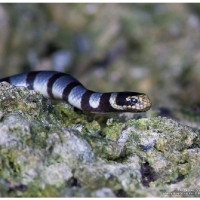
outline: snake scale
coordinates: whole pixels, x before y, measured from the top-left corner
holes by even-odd
[[[65,101],[75,107],[84,111],[95,113],[123,112],[144,112],[150,109],[151,105],[151,101],[146,94],[135,92],[119,92],[101,93],[92,91],[85,88],[80,82],[70,75],[61,72],[51,71],[32,71],[32,72],[20,74],[0,79],[0,83],[1,82],[5,81],[15,86],[23,86],[31,90],[34,90],[39,92],[48,98],[57,99],[61,99]]]

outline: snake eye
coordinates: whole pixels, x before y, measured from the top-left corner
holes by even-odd
[[[132,105],[134,105],[139,101],[135,98],[131,98],[130,102],[131,102]]]

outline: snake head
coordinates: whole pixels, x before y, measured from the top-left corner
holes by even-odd
[[[122,112],[144,112],[150,109],[151,105],[151,102],[149,98],[146,94],[134,92],[119,92],[117,93],[112,93],[110,100],[110,105],[115,109]]]

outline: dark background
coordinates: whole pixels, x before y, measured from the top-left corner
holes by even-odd
[[[54,70],[66,72],[74,76],[88,88],[93,90],[102,92],[115,91],[135,91],[147,93],[150,97],[154,106],[161,106],[170,108],[177,107],[187,108],[200,105],[200,4],[122,4],[111,3],[105,4],[57,4],[59,3],[36,4],[18,3],[20,4],[0,4],[0,77],[8,76],[13,74],[35,70]]]

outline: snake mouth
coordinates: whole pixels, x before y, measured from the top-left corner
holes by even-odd
[[[151,107],[151,105],[147,106],[146,106],[142,108],[141,106],[137,107],[133,106],[131,107],[123,106],[124,110],[124,111],[129,112],[135,112],[139,113],[140,112],[144,112],[148,111]]]

